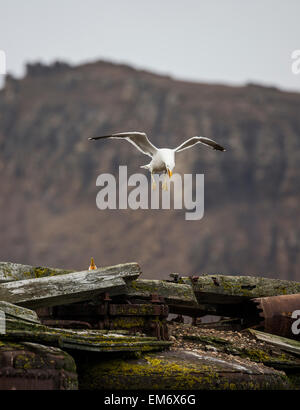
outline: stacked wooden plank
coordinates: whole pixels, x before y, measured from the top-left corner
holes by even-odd
[[[34,309],[38,307],[53,306],[77,302],[90,299],[104,292],[109,292],[111,296],[125,293],[126,289],[126,281],[130,280],[137,279],[141,272],[139,265],[135,263],[128,263],[90,271],[75,272],[56,276],[50,276],[34,279],[19,280],[0,284],[0,300],[5,301],[22,306]]]
[[[153,280],[140,279],[141,269],[137,263],[129,263],[91,270],[76,272],[57,269],[36,267],[2,262],[0,266],[0,311],[5,321],[5,331],[0,334],[1,345],[4,350],[15,345],[19,351],[37,347],[48,349],[47,354],[52,354],[51,348],[56,349],[60,359],[64,357],[64,349],[71,352],[80,364],[81,350],[88,359],[92,368],[96,355],[92,352],[98,352],[101,361],[100,353],[113,352],[140,352],[144,358],[148,352],[167,350],[171,343],[158,336],[153,338],[151,333],[133,331],[134,326],[141,327],[142,319],[149,328],[157,326],[158,334],[165,325],[168,312],[191,316],[195,318],[208,313],[244,318],[257,306],[248,302],[262,303],[262,298],[271,299],[285,294],[284,305],[290,307],[288,295],[300,294],[300,283],[247,276],[205,275],[197,277],[181,277],[173,274],[173,281]],[[299,343],[257,331],[252,331],[251,336],[299,357]],[[55,321],[62,323],[78,319],[77,323],[86,323],[91,327],[86,329],[55,328]],[[46,326],[33,309],[46,309],[50,314],[53,325]],[[278,382],[281,376],[272,370],[270,378],[268,372],[264,373],[262,383],[269,378]],[[172,359],[176,365],[180,355],[178,352],[159,353],[165,355],[173,354]],[[253,380],[246,373],[238,376],[244,382]],[[215,362],[215,357],[209,359],[209,352],[202,357],[197,356],[199,360],[208,360]],[[188,335],[189,341],[196,343],[194,336]],[[73,372],[69,378],[75,386]],[[11,374],[15,378],[15,369],[11,369]],[[207,340],[199,340],[204,343],[207,348]],[[226,345],[223,350],[229,349],[227,341]],[[154,356],[154,364],[159,360]],[[113,324],[121,325],[114,329]],[[93,314],[95,321],[89,319]],[[204,386],[201,380],[199,387]],[[253,375],[252,367],[249,374]],[[79,315],[83,310],[84,316]]]
[[[66,271],[59,269],[45,268],[2,262],[0,266],[0,300],[32,309],[72,304],[78,302],[90,301],[106,293],[111,297],[123,296],[126,303],[162,303],[169,306],[169,312],[190,316],[194,318],[209,314],[247,319],[250,324],[252,319],[258,320],[258,308],[250,303],[258,298],[272,297],[282,295],[300,294],[300,283],[282,280],[261,277],[220,275],[205,275],[190,277],[181,277],[177,274],[172,274],[173,281],[139,279],[141,269],[137,263],[128,263],[92,270],[77,272]]]

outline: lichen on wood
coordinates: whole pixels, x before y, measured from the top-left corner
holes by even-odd
[[[190,284],[179,284],[165,281],[161,280],[156,280],[138,279],[130,283],[127,288],[127,296],[133,297],[150,298],[151,294],[155,293],[164,298],[165,302],[169,305],[176,305],[194,307],[198,305],[196,297]]]
[[[119,332],[107,332],[92,330],[88,330],[60,329],[14,319],[6,319],[6,333],[0,335],[0,340],[5,341],[27,341],[60,347],[73,350],[78,350],[99,352],[146,351],[160,350],[168,348],[173,343],[165,341],[158,341],[155,337],[137,336],[126,334],[122,334]]]
[[[35,323],[40,323],[40,321],[35,311],[19,306],[3,301],[0,300],[0,310],[3,311],[8,318],[16,318],[27,321]]]
[[[286,280],[272,279],[256,276],[236,276],[216,274],[214,275],[208,275],[204,274],[193,279],[189,277],[183,277],[180,279],[180,283],[191,284],[195,292],[199,303],[213,303],[223,304],[230,303],[237,303],[254,298],[300,293],[300,283]]]
[[[258,340],[266,342],[270,344],[278,347],[282,350],[290,352],[294,354],[299,357],[300,357],[300,342],[299,342],[295,340],[272,334],[267,333],[253,329],[249,329],[249,332],[255,336]]]
[[[80,272],[69,273],[64,275],[24,280],[0,284],[0,299],[12,303],[31,308],[60,305],[91,299],[95,296],[105,292],[110,292],[111,295],[116,295],[124,293],[126,289],[126,280],[135,280],[141,273],[139,265],[135,263],[128,263],[90,271],[88,270]]]
[[[34,278],[38,278],[52,276],[61,275],[74,272],[74,270],[59,269],[55,268],[36,266],[25,265],[16,263],[8,262],[0,262],[0,283],[2,283],[14,281]]]
[[[0,390],[12,389],[33,390],[39,389],[62,390],[76,390],[78,387],[77,373],[75,361],[69,354],[56,347],[43,345],[31,342],[3,341],[0,341]]]
[[[168,389],[176,390],[207,389],[211,390],[258,389],[285,389],[291,387],[284,373],[265,367],[257,367],[255,363],[230,360],[221,360],[209,354],[198,354],[194,352],[181,350],[182,351],[166,351],[158,354],[152,353],[143,354],[137,358],[113,358],[107,361],[104,357],[99,358],[85,357],[84,361],[78,361],[79,385],[81,389],[149,389],[153,390]]]

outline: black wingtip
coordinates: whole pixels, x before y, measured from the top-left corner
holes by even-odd
[[[219,150],[217,151],[225,152],[226,150],[226,149],[220,146],[216,147],[214,147],[214,150]]]
[[[226,150],[224,147],[218,144],[216,148],[216,149],[222,151],[220,152],[225,152]]]
[[[104,135],[106,136],[91,137],[88,138],[88,140],[96,140],[108,138],[112,137],[112,135]]]

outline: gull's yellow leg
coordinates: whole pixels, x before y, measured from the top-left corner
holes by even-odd
[[[152,172],[151,171],[152,183],[152,189],[155,190],[156,188],[156,183]]]
[[[164,191],[168,191],[167,175],[167,174],[165,174],[164,183],[163,181],[162,188]]]

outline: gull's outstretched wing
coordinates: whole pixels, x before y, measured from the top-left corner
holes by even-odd
[[[115,133],[110,135],[97,137],[92,137],[88,139],[91,140],[95,140],[108,138],[125,139],[134,145],[138,150],[147,155],[151,157],[156,153],[157,149],[149,140],[147,137],[146,133],[138,132],[124,132],[120,133]]]
[[[186,149],[190,148],[195,145],[199,143],[209,146],[215,150],[225,151],[225,150],[222,146],[218,144],[214,141],[206,137],[202,137],[196,136],[187,140],[179,146],[173,150],[176,152],[180,152]]]

